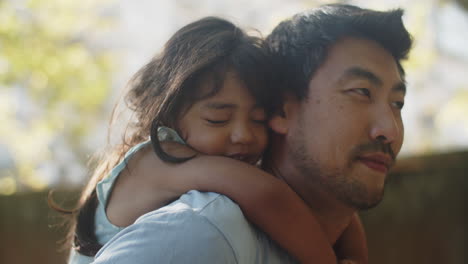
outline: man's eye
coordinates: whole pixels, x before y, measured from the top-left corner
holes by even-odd
[[[397,101],[393,103],[395,107],[401,110],[404,106],[404,102],[401,101]]]
[[[370,97],[371,94],[369,89],[365,88],[357,88],[352,90],[354,91],[361,95],[365,96]]]
[[[227,120],[219,120],[205,119],[208,123],[217,125],[226,123],[227,122],[229,121]]]

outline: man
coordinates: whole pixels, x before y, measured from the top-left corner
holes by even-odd
[[[284,90],[284,99],[282,107],[269,123],[274,133],[270,148],[264,159],[265,168],[292,187],[314,212],[328,237],[334,242],[339,238],[357,210],[370,208],[378,203],[382,198],[387,173],[400,149],[403,141],[403,127],[401,116],[405,93],[404,70],[399,62],[406,57],[412,41],[401,20],[402,11],[378,12],[345,5],[328,5],[295,16],[277,26],[266,41],[281,74],[279,82]],[[96,256],[96,263],[294,263],[293,259],[260,231],[247,222],[238,206],[226,197],[218,194],[191,191],[173,204],[143,216],[111,240]]]

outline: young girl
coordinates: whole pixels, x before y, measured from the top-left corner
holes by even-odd
[[[225,194],[238,203],[247,218],[255,224],[302,263],[336,263],[337,257],[342,262],[351,260],[361,263],[368,262],[364,235],[358,217],[354,218],[338,241],[329,241],[321,229],[319,224],[303,201],[283,182],[254,166],[260,158],[267,144],[268,129],[266,124],[269,116],[278,102],[278,93],[274,91],[269,76],[271,72],[269,60],[262,47],[261,40],[248,36],[241,30],[229,22],[216,18],[205,18],[183,27],[167,42],[162,53],[141,69],[132,80],[126,99],[136,118],[123,144],[116,147],[112,154],[104,157],[82,195],[77,210],[73,211],[75,219],[71,233],[74,245],[69,263],[89,263],[100,247],[124,227],[132,224],[139,216],[168,204],[189,190],[212,191]],[[332,244],[337,251],[336,256]]]

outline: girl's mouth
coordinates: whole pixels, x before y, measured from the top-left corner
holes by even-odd
[[[227,156],[233,159],[240,160],[238,161],[245,162],[251,164],[255,164],[256,160],[255,161],[252,155],[242,154],[234,154]]]

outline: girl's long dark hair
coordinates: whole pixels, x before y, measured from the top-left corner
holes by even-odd
[[[175,163],[185,161],[191,157],[174,157],[164,152],[160,144],[157,134],[158,127],[163,125],[171,127],[177,130],[177,121],[186,110],[196,101],[216,94],[222,87],[226,72],[234,72],[238,78],[249,90],[259,105],[263,107],[270,113],[278,101],[276,94],[270,81],[270,62],[261,39],[248,35],[235,25],[223,19],[212,17],[207,17],[191,23],[177,31],[165,45],[163,51],[136,73],[128,85],[129,89],[125,97],[126,106],[133,112],[134,122],[129,123],[121,144],[106,152],[99,160],[90,181],[84,189],[75,210],[65,210],[51,203],[58,211],[71,215],[71,225],[68,240],[77,252],[87,256],[94,256],[102,246],[98,242],[95,233],[95,213],[98,203],[95,189],[98,182],[105,177],[122,159],[125,154],[132,146],[147,140],[151,135],[151,141],[155,152],[161,160]],[[210,77],[214,84],[211,91],[206,94],[197,94],[200,82],[205,81]]]

